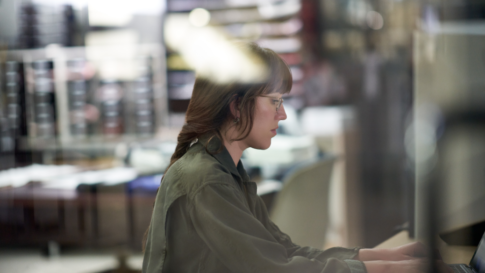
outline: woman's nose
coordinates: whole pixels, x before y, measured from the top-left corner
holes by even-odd
[[[287,118],[287,117],[284,106],[282,103],[280,107],[277,111],[277,119],[280,120],[286,120]]]

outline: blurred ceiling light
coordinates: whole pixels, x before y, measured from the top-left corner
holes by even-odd
[[[92,26],[124,26],[129,23],[132,19],[133,14],[131,8],[130,1],[124,1],[106,0],[102,1],[96,0],[89,0],[88,5],[88,10],[89,24]],[[113,12],[113,7],[116,7],[116,12]]]
[[[259,82],[265,79],[267,75],[266,67],[260,59],[241,46],[237,46],[229,41],[222,33],[211,27],[194,27],[189,21],[189,17],[184,14],[172,14],[167,17],[165,24],[165,39],[169,47],[179,52],[186,63],[201,76],[220,83],[225,83],[234,81],[246,83],[253,82]]]
[[[384,24],[384,20],[381,14],[375,11],[369,11],[368,13],[367,11],[366,19],[367,25],[371,28],[375,30],[378,30],[382,28]]]
[[[165,8],[163,2],[166,1],[152,0],[139,0],[135,1],[125,0],[54,0],[64,2],[76,3],[77,6],[81,6],[84,2],[83,6],[88,5],[89,24],[93,26],[124,26],[130,22],[134,14],[153,15],[157,15],[162,14]]]
[[[201,27],[206,26],[209,22],[211,17],[209,11],[205,10],[207,9],[200,8],[196,8],[191,11],[189,15],[189,20],[192,25],[196,27]]]
[[[269,3],[258,6],[258,10],[261,16],[268,19],[282,17],[291,15],[299,12],[301,8],[301,4],[299,0],[288,0],[279,2]]]
[[[137,74],[136,69],[135,60],[137,56],[137,44],[139,39],[138,35],[135,31],[127,29],[121,29],[99,32],[91,32],[86,35],[86,56],[87,60],[93,63],[98,69],[100,77],[104,79],[117,79],[130,80],[135,78]]]

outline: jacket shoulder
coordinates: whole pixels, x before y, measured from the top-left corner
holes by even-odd
[[[197,192],[202,187],[211,184],[219,183],[231,185],[235,185],[233,176],[219,161],[202,149],[203,150],[193,153],[188,153],[175,162],[169,169],[164,178],[162,184],[168,190],[177,192],[180,195],[187,195],[191,196]]]

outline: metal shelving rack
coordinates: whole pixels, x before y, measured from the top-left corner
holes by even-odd
[[[12,50],[0,52],[0,56],[4,56],[5,62],[14,61],[24,63],[25,87],[26,94],[33,94],[33,72],[30,64],[39,60],[48,60],[53,62],[53,84],[56,98],[55,109],[57,120],[56,125],[57,135],[53,138],[42,138],[37,136],[32,126],[32,104],[27,95],[27,106],[22,111],[28,111],[28,136],[19,138],[18,149],[26,151],[52,152],[57,151],[91,151],[95,153],[113,151],[118,144],[136,141],[141,139],[146,140],[156,138],[157,131],[168,125],[168,113],[165,59],[165,49],[163,44],[138,44],[135,51],[138,56],[151,56],[153,76],[152,81],[155,133],[148,135],[141,135],[130,133],[124,133],[115,137],[106,137],[102,135],[87,135],[81,138],[72,135],[70,130],[67,67],[68,60],[77,59],[88,59],[87,47],[64,47],[55,45],[40,49]],[[89,51],[96,51],[111,50],[106,47],[90,47]]]

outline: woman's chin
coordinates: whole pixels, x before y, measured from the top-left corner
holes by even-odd
[[[271,145],[271,140],[266,143],[261,143],[258,148],[255,149],[265,150],[268,149]]]
[[[248,146],[251,148],[255,149],[264,150],[268,149],[271,145],[271,138],[269,138],[262,141],[260,138],[259,141],[252,141]]]

